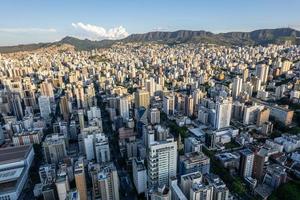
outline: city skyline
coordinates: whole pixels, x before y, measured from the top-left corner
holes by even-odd
[[[13,2],[4,1],[1,5],[0,19],[0,200],[252,200],[256,199],[273,200],[298,200],[300,195],[300,33],[299,1],[259,0],[246,1],[236,0],[138,1],[71,0],[59,1],[17,0]]]
[[[117,0],[113,1],[90,1],[83,3],[79,1],[42,1],[31,0],[26,2],[18,1],[14,4],[8,1],[4,1],[1,6],[3,10],[0,14],[0,46],[46,42],[52,42],[60,40],[66,36],[73,36],[82,39],[100,40],[105,39],[120,39],[134,33],[144,33],[154,31],[198,30],[203,30],[215,33],[238,31],[250,31],[258,29],[290,27],[299,30],[300,24],[299,25],[300,17],[297,13],[297,9],[300,5],[300,2],[292,0],[288,4],[280,1],[272,1],[268,0],[260,1],[243,2],[232,0],[224,2],[218,1],[196,1],[192,0],[183,2],[173,2],[168,0],[162,1],[143,2],[143,5],[137,1],[126,2]],[[15,17],[8,17],[13,13]]]

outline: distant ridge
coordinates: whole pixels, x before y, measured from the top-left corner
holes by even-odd
[[[178,30],[179,31],[170,32],[158,31],[141,34],[132,34],[125,38],[120,40],[108,40],[94,41],[86,39],[82,40],[77,38],[68,36],[64,38],[60,41],[51,43],[42,43],[22,45],[12,46],[6,46],[0,47],[0,53],[9,53],[21,51],[30,51],[46,47],[53,45],[65,44],[69,44],[74,46],[76,50],[88,50],[102,48],[107,48],[118,42],[157,42],[166,44],[187,43],[207,43],[232,46],[233,45],[241,46],[248,45],[265,45],[269,44],[274,43],[278,44],[288,40],[294,44],[298,43],[297,37],[300,37],[300,31],[290,28],[280,28],[276,29],[262,29],[249,32],[232,32],[215,34],[210,32],[204,31]]]

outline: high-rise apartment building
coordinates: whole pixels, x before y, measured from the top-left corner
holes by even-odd
[[[144,192],[146,192],[147,188],[147,171],[143,160],[140,160],[136,158],[134,158],[132,162],[132,166],[133,180],[135,186],[138,194],[140,194]]]
[[[43,96],[48,96],[52,102],[54,99],[54,92],[52,83],[51,83],[44,81],[44,82],[40,84],[40,89],[42,97]]]
[[[148,119],[151,124],[159,124],[160,122],[160,110],[156,108],[151,108],[148,112]]]
[[[191,188],[190,195],[189,199],[192,200],[212,200],[213,194],[213,189],[212,185],[207,185],[200,183],[194,183]]]
[[[127,96],[123,96],[123,97],[118,98],[118,108],[120,115],[123,119],[124,123],[125,122],[129,120],[129,103],[128,98]]]
[[[148,182],[150,186],[167,185],[168,185],[171,177],[176,176],[177,164],[177,142],[173,140],[175,139],[173,138],[168,138],[164,141],[158,141],[160,142],[155,141],[151,143],[150,144],[148,154]]]
[[[87,184],[86,180],[85,171],[83,160],[82,158],[75,163],[75,167],[74,171],[76,187],[80,197],[80,200],[86,200],[88,199],[87,194]]]
[[[143,107],[148,108],[150,104],[150,96],[148,91],[142,90],[137,90],[139,91],[135,92],[135,106],[136,108],[141,107]]]
[[[249,149],[244,149],[240,151],[240,175],[245,178],[247,177],[251,177],[252,175],[254,159],[254,153]]]
[[[49,119],[50,116],[49,116],[51,112],[50,101],[50,97],[46,96],[41,96],[38,98],[40,113],[42,118],[46,119],[45,120]]]
[[[266,84],[268,77],[269,70],[269,66],[265,64],[260,64],[256,66],[256,76],[260,79],[262,84]]]
[[[199,172],[193,172],[181,176],[180,187],[185,196],[189,199],[190,195],[190,192],[193,184],[198,183],[199,185],[202,181],[202,177],[203,178],[201,173]]]
[[[237,98],[240,94],[242,90],[242,85],[243,81],[240,77],[236,77],[233,79],[232,90],[232,95],[233,99],[237,99]]]
[[[231,117],[232,103],[232,99],[230,98],[226,99],[221,99],[217,100],[215,107],[216,111],[216,117],[214,126],[216,129],[220,129],[226,127],[228,127],[230,124]]]
[[[119,200],[119,180],[116,168],[112,163],[103,168],[98,174],[98,183],[101,199],[102,200]]]
[[[167,95],[169,96],[164,96],[163,99],[163,112],[167,114],[168,115],[173,115],[175,111],[175,100],[174,95]]]
[[[47,163],[54,163],[56,164],[62,161],[67,155],[66,144],[65,137],[62,135],[54,134],[52,135],[47,135],[43,143],[43,147],[45,159]]]

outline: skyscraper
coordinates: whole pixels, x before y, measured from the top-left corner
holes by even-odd
[[[254,157],[253,168],[253,177],[259,181],[261,181],[263,177],[263,169],[265,160],[265,156],[259,151],[260,152],[255,153]]]
[[[48,96],[52,102],[54,100],[54,96],[53,85],[51,83],[44,81],[44,82],[40,84],[40,89],[42,97],[43,96]]]
[[[49,116],[51,112],[50,102],[50,98],[47,96],[41,96],[38,98],[40,113],[42,118],[47,119],[45,120],[49,119],[50,116]]]
[[[128,97],[126,96],[122,96],[124,97],[120,97],[118,100],[118,107],[120,115],[121,116],[122,116],[124,122],[128,121],[129,117],[129,106]]]
[[[54,135],[47,135],[43,144],[44,155],[47,163],[54,163],[56,164],[64,159],[67,155],[66,145],[64,136],[63,135],[61,136],[57,134],[52,134]]]
[[[81,130],[83,130],[85,126],[84,115],[84,110],[81,109],[77,111],[79,121],[80,129]]]
[[[265,64],[260,64],[256,66],[256,76],[260,79],[262,84],[266,84],[268,77],[269,70],[269,66]]]
[[[241,154],[240,161],[240,175],[245,178],[247,177],[251,177],[252,175],[253,167],[254,157],[254,153],[249,149],[244,149],[240,151],[240,156]]]
[[[150,104],[150,96],[148,91],[142,90],[137,90],[139,91],[135,92],[135,106],[136,108],[141,107],[143,107],[148,108]]]
[[[259,111],[261,112],[259,112],[257,117],[257,121],[256,125],[258,126],[262,126],[264,123],[269,121],[270,109],[266,108],[263,109]]]
[[[75,164],[74,175],[75,173],[75,179],[76,187],[78,191],[80,198],[80,200],[86,200],[88,199],[87,194],[87,186],[84,166],[83,159],[79,159]]]
[[[164,141],[158,141],[160,142],[155,141],[151,143],[150,144],[149,148],[148,163],[148,180],[150,187],[152,186],[165,185],[163,184],[168,185],[171,177],[176,176],[177,166],[177,142],[173,140],[175,139],[173,138],[168,138]]]
[[[232,95],[233,99],[237,99],[237,98],[240,94],[242,90],[242,86],[243,80],[239,77],[235,77],[233,80],[232,91]]]
[[[86,108],[87,104],[86,103],[85,97],[84,90],[83,86],[80,84],[78,84],[74,89],[75,97],[76,95],[77,108]]]
[[[58,195],[59,200],[65,200],[69,191],[70,191],[69,179],[66,171],[64,170],[62,170],[58,172],[55,183]]]
[[[159,109],[155,108],[151,108],[148,113],[148,118],[150,123],[153,124],[159,124],[160,122],[160,113]]]
[[[147,189],[147,173],[146,168],[144,164],[143,160],[140,160],[136,158],[134,158],[132,162],[132,166],[133,180],[135,186],[138,194],[145,192]]]
[[[163,109],[164,113],[166,113],[168,115],[173,115],[175,111],[175,100],[174,95],[167,95],[169,96],[164,96],[163,99]]]
[[[67,121],[69,120],[70,111],[69,106],[69,102],[67,97],[66,95],[61,97],[60,98],[60,112],[63,116],[64,120]]]
[[[100,191],[101,200],[119,200],[119,180],[116,168],[112,163],[106,166],[99,172],[98,177],[98,183]]]
[[[220,129],[226,127],[228,127],[230,124],[231,117],[232,103],[232,99],[230,98],[226,99],[221,99],[217,100],[216,105],[216,118],[214,126],[216,129]]]

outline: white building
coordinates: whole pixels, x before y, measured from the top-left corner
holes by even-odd
[[[147,173],[146,168],[144,164],[143,160],[139,160],[136,158],[134,158],[132,162],[133,181],[136,188],[138,194],[140,194],[146,191],[147,189]]]
[[[151,108],[149,112],[148,113],[149,116],[148,117],[151,124],[159,124],[160,122],[160,113],[159,109],[155,108]]]
[[[213,196],[213,187],[211,185],[207,185],[200,183],[197,183],[193,184],[190,190],[190,200],[212,200]]]
[[[122,96],[124,97],[120,97],[118,100],[118,104],[119,102],[118,106],[119,112],[122,117],[125,122],[128,121],[129,117],[129,105],[128,98],[127,96]]]
[[[233,99],[237,99],[237,98],[240,94],[242,90],[242,86],[243,80],[239,77],[235,77],[233,80],[232,91],[232,95]]]
[[[232,103],[232,99],[230,98],[226,99],[221,99],[217,100],[216,105],[216,118],[214,126],[216,129],[220,129],[226,127],[228,127],[230,124],[231,117]]]
[[[45,120],[49,119],[49,116],[51,112],[50,101],[50,97],[46,96],[41,96],[38,98],[40,113],[42,118],[47,119]]]
[[[18,199],[26,184],[29,178],[29,170],[32,164],[34,157],[34,151],[31,145],[26,146],[10,147],[0,149],[0,200],[13,200]]]
[[[173,140],[175,139],[173,138],[168,138],[164,141],[158,141],[160,142],[155,141],[151,143],[150,144],[149,148],[148,163],[148,181],[151,187],[152,186],[164,185],[169,185],[170,178],[176,176],[177,166],[177,142]]]
[[[119,200],[119,180],[116,168],[112,163],[103,168],[99,173],[98,176],[98,184],[100,192],[101,200]]]
[[[164,96],[163,99],[163,112],[167,114],[168,115],[173,115],[175,111],[175,100],[174,95],[170,95],[168,96]]]
[[[269,66],[264,64],[260,64],[256,66],[256,76],[260,79],[262,84],[265,84],[267,82],[269,70]]]
[[[70,191],[70,187],[67,173],[65,172],[67,171],[61,170],[63,171],[59,172],[58,173],[55,183],[59,200],[65,200],[67,197],[68,192]]]
[[[102,163],[110,161],[110,152],[109,148],[108,139],[103,133],[98,132],[95,130],[96,131],[89,134],[83,136],[84,149],[86,157],[87,160],[92,161],[90,160],[95,160],[99,163]]]
[[[100,108],[99,108],[95,106],[93,107],[91,107],[90,110],[87,111],[88,122],[89,121],[90,121],[96,118],[99,119],[101,119],[101,112]]]

